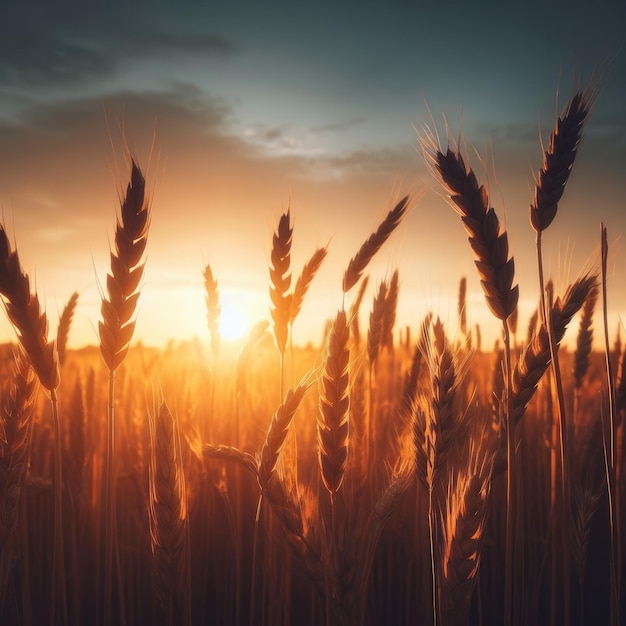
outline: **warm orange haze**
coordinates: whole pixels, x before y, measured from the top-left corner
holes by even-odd
[[[624,8],[497,6],[461,3],[407,5],[274,3],[142,5],[114,1],[88,8],[14,5],[0,8],[0,616],[1,626],[379,626],[564,626],[625,623],[626,431],[626,269],[621,238],[626,231],[626,61],[620,52]]]

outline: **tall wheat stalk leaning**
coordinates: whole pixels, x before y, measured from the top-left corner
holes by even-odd
[[[45,312],[41,311],[39,300],[36,293],[31,294],[28,274],[22,270],[17,250],[12,250],[4,227],[0,224],[0,294],[4,297],[5,310],[9,319],[16,331],[21,349],[42,385],[50,393],[55,438],[54,459],[54,530],[53,563],[50,610],[50,623],[55,623],[58,601],[63,619],[67,620],[67,606],[65,576],[62,500],[62,443],[57,394],[60,378],[58,355],[55,343],[48,340],[48,320]]]
[[[508,320],[516,308],[519,294],[518,286],[513,286],[514,272],[514,259],[509,257],[507,232],[501,228],[494,209],[489,207],[489,196],[484,186],[478,184],[475,174],[465,162],[458,147],[442,149],[435,134],[427,131],[421,141],[426,162],[449,196],[467,231],[468,240],[476,258],[475,263],[488,306],[494,316],[502,322],[505,354],[506,389],[505,396],[507,435],[507,517],[506,521],[504,619],[505,626],[510,626],[512,618],[513,568],[514,517],[515,453],[515,428],[511,418],[512,379],[510,335]]]
[[[555,128],[551,133],[549,147],[544,153],[542,166],[537,177],[533,201],[530,206],[530,222],[536,233],[536,242],[540,295],[540,314],[546,323],[549,339],[553,334],[547,309],[544,285],[544,272],[542,254],[542,233],[552,222],[556,216],[559,202],[562,197],[576,157],[584,124],[590,114],[596,94],[591,90],[581,90],[574,94],[557,120]],[[559,420],[561,479],[563,559],[564,611],[564,624],[568,626],[570,619],[570,596],[568,522],[570,508],[570,479],[569,456],[564,397],[560,371],[558,353],[554,342],[551,338],[550,344],[552,369],[557,393],[559,412]]]
[[[130,180],[123,198],[115,232],[114,247],[110,254],[111,268],[107,276],[107,295],[102,298],[101,311],[102,319],[99,323],[100,351],[109,373],[107,424],[107,443],[105,463],[105,547],[104,570],[104,626],[112,625],[112,578],[113,558],[117,551],[116,522],[115,417],[115,373],[127,355],[135,328],[135,315],[145,263],[145,252],[150,221],[150,199],[146,196],[145,179],[140,169],[133,159]],[[123,601],[121,581],[118,581],[120,607]],[[120,609],[122,620],[124,612]]]

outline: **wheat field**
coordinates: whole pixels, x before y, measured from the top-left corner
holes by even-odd
[[[405,329],[395,323],[403,271],[400,267],[374,286],[367,269],[419,200],[410,193],[390,207],[335,282],[342,287],[336,315],[320,329],[321,345],[298,346],[292,328],[329,247],[318,247],[301,268],[291,266],[291,250],[299,238],[289,210],[279,215],[269,250],[268,320],[261,320],[235,348],[220,338],[220,279],[208,264],[201,269],[206,291],[207,331],[205,340],[154,349],[133,342],[152,214],[143,171],[133,159],[119,212],[97,327],[100,345],[78,350],[67,349],[79,293],[73,295],[59,318],[56,336],[4,227],[0,228],[0,289],[7,317],[16,330],[16,344],[2,346],[0,425],[0,623],[4,625],[294,625],[621,624],[625,596],[622,515],[626,493],[623,471],[626,404],[626,350],[607,322],[607,232],[601,228],[601,259],[558,294],[542,265],[542,235],[556,216],[596,94],[592,88],[576,92],[557,118],[530,203],[530,220],[537,242],[537,310],[530,320],[517,319],[518,289],[508,235],[462,148],[425,128],[418,139],[431,174],[459,216],[472,251],[488,308],[502,332],[495,346],[482,346],[480,327],[468,327],[467,276],[459,276],[458,328],[454,335],[434,312]],[[565,335],[576,338],[575,349],[565,347]]]

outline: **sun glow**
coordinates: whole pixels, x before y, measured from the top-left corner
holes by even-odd
[[[249,321],[239,305],[235,302],[227,298],[225,293],[221,303],[221,311],[219,329],[219,333],[224,340],[231,341],[235,341],[241,338],[249,329]]]

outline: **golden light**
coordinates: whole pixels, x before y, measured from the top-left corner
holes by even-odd
[[[241,338],[249,329],[249,321],[243,311],[241,305],[231,298],[226,291],[221,296],[221,312],[219,328],[219,333],[224,340],[231,341],[235,341]]]

